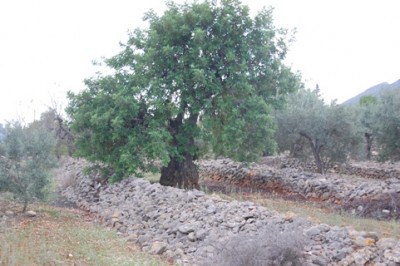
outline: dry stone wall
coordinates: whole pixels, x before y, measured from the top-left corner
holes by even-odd
[[[152,184],[145,180],[133,178],[111,185],[106,185],[96,182],[96,178],[85,175],[77,170],[76,184],[70,186],[63,191],[64,196],[75,203],[80,207],[95,214],[100,222],[113,228],[128,240],[137,243],[146,251],[172,258],[180,265],[218,265],[221,250],[231,239],[238,237],[244,239],[255,239],[271,228],[278,228],[279,232],[293,232],[302,240],[303,246],[301,251],[305,258],[304,265],[373,265],[380,266],[387,265],[391,266],[400,265],[400,242],[390,238],[379,238],[376,233],[357,232],[348,228],[313,223],[307,220],[289,215],[283,215],[250,202],[226,201],[217,196],[207,195],[203,192],[198,190],[188,191],[170,187],[164,187],[158,184]],[[230,256],[240,256],[244,241],[236,246],[238,252]],[[251,174],[250,170],[245,170],[238,167],[234,169]],[[227,162],[220,161],[223,166]],[[203,163],[202,170],[207,166]],[[69,165],[70,169],[77,166]]]
[[[217,182],[226,186],[230,185],[249,188],[280,191],[284,191],[288,193],[295,193],[302,196],[307,199],[315,199],[319,201],[324,201],[340,206],[347,206],[354,202],[359,202],[361,206],[357,206],[352,210],[355,214],[364,212],[365,204],[375,199],[381,199],[385,195],[400,197],[400,178],[390,178],[382,180],[374,179],[369,179],[339,174],[327,174],[323,175],[291,168],[278,169],[264,164],[261,165],[254,163],[250,166],[227,159],[220,160],[199,161],[200,177],[203,182]],[[386,206],[385,205],[384,209],[376,210],[376,218],[395,217],[399,216],[399,212],[400,202]]]
[[[344,175],[348,175],[374,179],[386,179],[395,178],[400,179],[400,162],[394,163],[390,162],[380,163],[371,161],[357,162],[352,161],[348,164],[332,165],[327,168],[328,173],[335,173]],[[263,165],[271,166],[277,168],[291,168],[303,171],[312,172],[316,172],[316,165],[311,161],[302,161],[298,159],[288,157],[284,155],[281,156],[265,157],[261,159],[259,163]]]

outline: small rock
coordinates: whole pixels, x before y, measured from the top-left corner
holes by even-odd
[[[215,214],[217,210],[216,210],[215,206],[212,205],[208,207],[206,211],[208,214]]]
[[[388,250],[384,252],[384,257],[391,261],[392,261],[398,265],[397,263],[400,263],[400,250]]]
[[[312,227],[308,229],[305,231],[305,235],[311,238],[312,238],[320,234],[321,233],[320,229],[316,226],[315,226],[313,227]]]
[[[160,255],[164,253],[166,251],[167,245],[163,242],[161,242],[157,241],[153,243],[151,247],[150,252],[153,254]]]
[[[377,233],[375,232],[366,232],[361,235],[366,238],[371,238],[375,240],[376,241],[380,240],[379,239],[379,237]]]
[[[191,225],[183,225],[178,227],[178,231],[182,233],[183,234],[187,234],[191,232],[194,232],[195,230],[195,228]]]
[[[118,224],[121,223],[118,218],[113,217],[111,220],[111,226],[114,227]]]
[[[312,261],[313,264],[316,265],[321,266],[325,266],[327,265],[327,261],[323,258],[314,258]]]
[[[326,201],[326,200],[330,199],[331,195],[331,193],[330,192],[326,192],[322,194],[320,198],[322,201]]]
[[[37,213],[33,211],[27,211],[26,214],[26,216],[31,217],[36,217],[37,215]]]
[[[193,242],[196,241],[196,236],[194,232],[192,232],[188,234],[188,237],[189,241]]]
[[[343,260],[347,255],[348,253],[346,249],[341,249],[343,250],[338,251],[333,257],[334,260],[339,261]]]
[[[395,246],[396,246],[397,241],[393,238],[381,238],[377,243],[378,247],[383,250],[386,250],[391,249]]]
[[[126,239],[127,242],[136,242],[138,239],[138,235],[136,234],[133,234],[129,235]]]
[[[293,221],[294,217],[296,216],[294,212],[290,211],[289,211],[285,213],[284,220],[287,221],[291,221],[289,222]]]

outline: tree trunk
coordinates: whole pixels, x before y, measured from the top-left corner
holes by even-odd
[[[371,160],[372,154],[372,135],[368,133],[365,133],[366,145],[366,156],[367,160]]]
[[[317,173],[323,174],[324,173],[324,169],[322,161],[320,157],[320,152],[318,151],[313,151],[314,155],[315,162],[317,167]]]
[[[323,147],[324,146],[320,144],[318,139],[315,140],[315,144],[314,142],[310,136],[303,132],[300,132],[300,135],[308,140],[313,153],[313,154],[317,168],[317,172],[321,174],[325,173],[324,172],[324,167],[323,162],[321,158],[321,150]]]
[[[311,147],[312,147],[313,154],[317,168],[317,173],[323,174],[324,172],[324,167],[323,162],[321,158],[321,152],[322,146],[318,144],[318,139],[315,144],[311,143]]]
[[[290,153],[289,157],[297,158],[302,150],[303,150],[303,142],[301,138],[297,138],[295,142],[291,144]]]
[[[28,199],[26,198],[24,198],[23,207],[22,213],[25,213],[27,209],[28,203]]]
[[[187,155],[185,159],[179,160],[176,158],[172,158],[167,166],[162,168],[161,171],[160,184],[166,186],[170,186],[188,189],[199,188],[199,183],[198,185],[199,177],[197,168],[193,161],[192,156]]]
[[[181,113],[175,119],[169,121],[169,130],[173,138],[173,144],[177,149],[182,151],[181,156],[177,157],[171,157],[169,163],[166,167],[162,167],[161,172],[160,183],[161,185],[170,186],[188,189],[199,188],[198,182],[199,178],[197,168],[193,161],[195,157],[190,149],[191,148],[195,147],[194,137],[184,130],[183,126],[185,122],[188,129],[191,125],[195,128],[198,116],[197,114],[191,114],[187,120],[183,121],[184,115],[185,114]],[[187,139],[182,143],[177,136],[182,133]]]

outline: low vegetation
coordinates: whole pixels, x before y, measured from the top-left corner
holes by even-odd
[[[37,216],[30,218],[24,215],[18,215],[14,218],[13,225],[5,223],[0,225],[0,265],[97,265],[135,265],[139,266],[146,265],[171,265],[158,257],[149,255],[142,252],[135,246],[128,243],[115,232],[101,227],[93,225],[90,221],[91,218],[83,215],[82,211],[67,209],[62,209],[46,205],[31,205],[37,211]]]
[[[23,212],[27,209],[28,203],[38,200],[42,200],[46,198],[48,194],[48,186],[50,182],[49,170],[56,165],[55,157],[53,152],[55,147],[55,139],[41,124],[33,123],[26,127],[19,122],[7,123],[5,138],[0,143],[0,191],[5,191],[12,192],[16,199],[20,200],[23,204]]]

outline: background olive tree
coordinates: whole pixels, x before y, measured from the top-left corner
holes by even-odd
[[[379,159],[382,160],[400,160],[400,88],[392,91],[382,94],[379,100],[375,117],[375,122],[377,129],[376,137],[379,147]]]
[[[39,122],[38,120],[36,123],[39,123],[44,126],[45,129],[53,134],[56,140],[55,155],[59,158],[62,156],[72,156],[73,152],[75,149],[74,141],[74,137],[65,119],[59,110],[50,106],[46,111],[41,114]]]
[[[379,105],[378,98],[372,95],[368,95],[360,98],[359,105],[354,108],[354,112],[358,115],[360,123],[360,132],[364,137],[365,144],[364,155],[363,157],[368,160],[372,160],[372,153],[373,145],[375,141],[378,128],[378,124],[376,120],[377,116],[377,112]]]
[[[92,161],[99,161],[112,169],[114,181],[135,173],[155,170],[155,161],[161,160],[163,164],[160,183],[164,185],[190,187],[197,186],[198,176],[197,169],[193,162],[199,155],[199,147],[195,144],[198,139],[210,144],[215,154],[243,161],[254,160],[268,149],[272,153],[276,146],[273,136],[275,129],[271,108],[280,104],[283,97],[300,86],[299,77],[281,62],[286,56],[288,39],[287,30],[274,27],[271,9],[263,9],[254,17],[250,16],[249,8],[237,0],[222,0],[217,6],[210,1],[188,3],[180,5],[167,1],[167,9],[161,17],[151,11],[144,16],[149,25],[148,29],[137,29],[130,33],[129,39],[118,55],[104,61],[114,71],[112,75],[102,75],[86,80],[86,89],[78,94],[68,93],[70,102],[67,111],[72,120],[72,126],[76,139],[77,155]]]
[[[290,149],[292,155],[299,156],[303,155],[307,157],[312,156],[317,168],[317,172],[323,173],[326,167],[332,162],[343,162],[347,160],[351,152],[360,141],[357,129],[357,119],[347,106],[338,105],[334,102],[328,105],[324,103],[319,94],[319,90],[309,90],[303,89],[288,96],[286,108],[276,112],[276,118],[278,126],[277,134],[277,140],[281,151]]]
[[[39,123],[34,123],[27,127],[18,122],[11,122],[6,125],[6,131],[4,139],[0,143],[1,148],[0,151],[0,190],[12,192],[14,196],[23,203],[23,211],[25,212],[29,202],[38,199],[43,199],[47,196],[46,186],[50,183],[49,174],[49,169],[55,165],[53,154],[55,143],[54,136]]]

